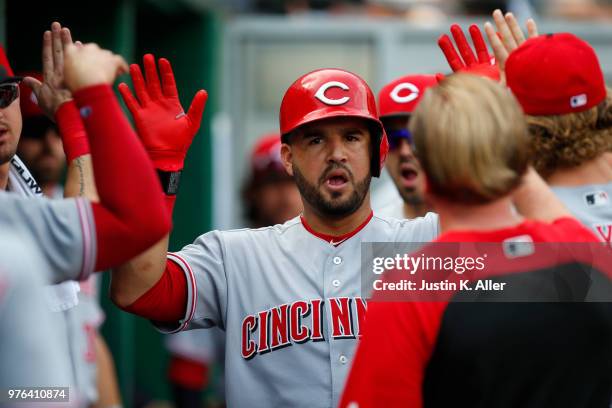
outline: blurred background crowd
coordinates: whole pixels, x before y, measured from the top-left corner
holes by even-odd
[[[596,50],[609,83],[612,78],[612,0],[155,0],[59,1],[35,3],[13,0],[0,0],[0,40],[16,73],[40,72],[41,35],[54,20],[70,28],[75,40],[92,41],[123,55],[128,62],[139,62],[146,51],[171,59],[181,97],[186,105],[197,89],[206,88],[210,96],[201,129],[188,156],[176,210],[170,249],[175,251],[207,230],[276,224],[300,214],[301,206],[297,190],[279,165],[277,122],[279,102],[287,86],[301,74],[322,67],[342,67],[363,76],[375,91],[399,75],[449,72],[446,62],[435,41],[453,23],[484,22],[495,8],[514,12],[520,21],[532,16],[540,23],[540,32],[571,31],[590,42]],[[202,337],[182,336],[163,338],[147,322],[120,311],[107,300],[108,276],[97,284],[106,319],[100,330],[113,356],[123,407],[159,407],[186,406],[195,399],[199,406],[223,406],[221,331],[210,331]],[[48,196],[60,196],[65,163],[60,139],[53,124],[25,102],[22,106],[24,129],[19,151]],[[374,184],[374,209],[399,199],[387,175]]]

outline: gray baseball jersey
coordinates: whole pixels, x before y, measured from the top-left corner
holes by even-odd
[[[42,257],[33,256],[28,241],[21,241],[10,231],[0,228],[0,362],[0,389],[5,394],[9,388],[40,387],[71,387],[72,396],[74,392],[70,360],[65,357],[66,349],[65,334],[61,328],[61,315],[49,311],[41,292],[47,283],[44,274],[39,273],[47,268]],[[10,405],[10,401],[6,399],[6,395],[0,395],[0,406]],[[15,406],[25,406],[21,403]]]
[[[407,218],[404,213],[404,203],[401,198],[383,207],[376,212],[379,216],[395,218],[399,219],[403,219]]]
[[[46,301],[45,313],[38,316],[41,321],[52,322],[62,339],[55,353],[65,361],[70,363],[72,384],[78,384],[84,381],[77,375],[84,371],[88,363],[83,359],[75,358],[74,354],[79,352],[78,344],[87,340],[86,333],[71,326],[70,318],[67,313],[80,314],[72,295],[77,292],[71,287],[79,287],[77,282],[66,282],[60,286],[47,284],[74,279],[81,279],[90,275],[95,265],[96,249],[94,223],[89,202],[83,199],[72,199],[52,201],[41,198],[27,198],[0,191],[0,228],[12,241],[19,242],[28,249],[27,254],[19,257],[18,263],[26,259],[37,263],[36,272],[47,285],[39,290],[38,299]],[[15,255],[6,247],[4,241],[0,241],[0,262],[11,265]],[[72,388],[71,394],[74,400],[82,401],[88,397],[87,387]],[[38,342],[46,337],[40,335]],[[14,332],[12,336],[20,336]]]
[[[186,274],[188,283],[188,303],[185,317],[177,327],[158,327],[165,332],[218,326],[226,330],[226,386],[228,407],[331,407],[337,405],[350,366],[366,307],[365,300],[361,298],[361,242],[428,242],[439,234],[438,217],[430,212],[426,217],[410,220],[387,219],[375,216],[360,230],[344,241],[331,243],[312,234],[298,217],[284,224],[264,228],[227,231],[214,231],[203,235],[177,253],[168,253],[168,258],[178,264]]]
[[[603,242],[606,242],[612,246],[612,182],[607,184],[591,185],[572,187],[553,187],[552,190],[574,215],[578,219],[587,227],[591,229]]]

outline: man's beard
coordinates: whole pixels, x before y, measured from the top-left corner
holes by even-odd
[[[371,176],[369,175],[359,182],[354,181],[351,173],[346,167],[336,164],[329,167],[324,171],[318,182],[318,186],[310,184],[299,170],[294,164],[293,168],[294,178],[299,191],[305,201],[321,214],[335,218],[341,218],[350,215],[360,208],[370,188]],[[338,199],[334,199],[334,196],[339,197],[339,193],[334,192],[331,199],[326,199],[323,195],[320,189],[329,173],[338,168],[343,168],[347,173],[349,178],[348,182],[354,186],[354,190],[348,198],[341,201]]]
[[[397,190],[405,203],[411,206],[419,206],[424,204],[424,198],[418,193],[416,189],[412,188],[409,189],[405,188],[401,188]]]

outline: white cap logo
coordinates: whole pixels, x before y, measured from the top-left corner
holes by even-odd
[[[404,103],[408,103],[418,98],[420,91],[418,87],[411,83],[405,82],[407,83],[401,83],[397,85],[393,89],[390,94],[391,99],[397,103],[403,104]],[[400,96],[399,93],[404,90],[408,90],[411,92],[404,96]]]
[[[573,108],[577,108],[586,105],[588,101],[588,98],[586,94],[582,94],[571,97],[570,102],[571,107]]]
[[[331,81],[324,84],[319,88],[315,94],[315,97],[325,104],[334,106],[346,104],[350,100],[350,96],[346,96],[339,99],[331,99],[325,96],[327,90],[334,87],[339,88],[345,91],[349,91],[349,87],[345,84],[341,82],[335,81]]]

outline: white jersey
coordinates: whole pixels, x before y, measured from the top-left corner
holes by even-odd
[[[570,187],[552,187],[553,191],[557,196],[583,225],[592,230],[599,239],[606,242],[612,246],[612,182],[607,184],[589,185]]]
[[[298,217],[283,224],[264,228],[227,231],[213,231],[203,235],[177,253],[168,253],[168,258],[179,265],[186,274],[188,285],[188,302],[185,318],[175,327],[159,327],[164,332],[218,326],[226,331],[226,386],[228,407],[333,407],[337,406],[352,359],[366,307],[365,299],[361,297],[361,242],[429,242],[439,234],[438,216],[430,212],[425,217],[412,220],[399,220],[374,216],[354,235],[341,242],[330,243],[316,236],[308,230]]]
[[[383,217],[387,217],[401,219],[405,219],[407,218],[404,213],[404,202],[400,199],[385,206],[376,212],[376,214]]]

